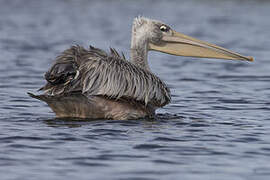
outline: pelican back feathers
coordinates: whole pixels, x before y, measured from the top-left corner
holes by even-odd
[[[74,92],[80,92],[88,97],[95,96],[103,96],[108,98],[117,100],[122,99],[140,102],[146,105],[149,104],[156,107],[162,107],[170,102],[170,92],[166,85],[159,78],[149,71],[139,67],[126,60],[124,56],[121,57],[116,50],[112,49],[110,54],[108,54],[104,51],[91,46],[88,50],[80,46],[73,46],[65,51],[61,55],[57,57],[56,61],[50,69],[45,75],[45,79],[49,82],[40,90],[44,90],[47,95],[59,95]]]

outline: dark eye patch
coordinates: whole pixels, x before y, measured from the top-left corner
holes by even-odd
[[[169,27],[165,25],[162,25],[158,28],[163,32],[168,32],[170,28]]]

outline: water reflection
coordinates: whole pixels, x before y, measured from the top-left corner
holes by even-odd
[[[165,123],[168,121],[176,120],[179,122],[183,116],[180,116],[176,114],[172,114],[166,113],[164,114],[158,114],[153,118],[145,118],[133,120],[115,120],[95,119],[91,119],[71,118],[53,118],[49,119],[43,118],[38,118],[38,120],[41,120],[50,127],[60,127],[77,128],[83,126],[90,126],[88,125],[97,126],[102,126],[108,124],[112,124],[116,126],[125,126],[129,127],[141,125],[147,129],[152,127],[154,128],[156,124],[158,129],[159,128],[161,123]]]
[[[89,124],[100,120],[87,119],[83,119],[69,118],[51,118],[53,119],[44,120],[42,121],[50,127],[62,127],[75,128],[80,127],[84,125],[89,125]]]

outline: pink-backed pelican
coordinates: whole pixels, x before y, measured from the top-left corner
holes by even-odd
[[[134,18],[132,30],[131,49],[131,56],[129,62],[125,57],[120,55],[114,48],[109,55],[103,50],[90,46],[88,50],[80,46],[74,46],[64,51],[61,55],[57,57],[55,62],[45,75],[48,84],[39,89],[45,92],[40,95],[28,94],[32,97],[46,102],[55,113],[57,117],[69,117],[103,119],[135,119],[145,117],[154,117],[156,109],[164,106],[171,101],[170,91],[164,82],[154,74],[150,70],[147,59],[148,51],[153,50],[179,56],[188,56],[195,57],[253,61],[252,57],[241,55],[216,45],[201,41],[173,30],[167,25],[161,22],[142,17]]]

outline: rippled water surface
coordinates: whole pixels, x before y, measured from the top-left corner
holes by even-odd
[[[270,179],[270,104],[270,34],[270,1],[224,1],[218,0],[184,1],[114,1],[60,0],[56,1],[18,0],[0,0],[0,129],[0,169],[1,179],[129,179],[135,180],[170,179],[220,179],[225,180]],[[172,103],[158,110],[159,114],[155,120],[142,119],[129,121],[56,119],[50,109],[45,104],[27,96],[26,91],[34,92],[44,84],[43,75],[58,54],[72,44],[93,45],[100,48],[107,49],[112,46],[128,55],[132,20],[137,14],[161,20],[171,25],[175,30],[222,46],[246,55],[255,56],[255,63],[180,57],[151,52],[149,56],[151,69],[167,83],[172,92]]]

